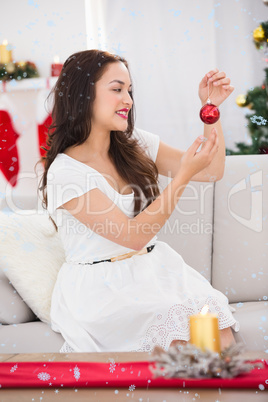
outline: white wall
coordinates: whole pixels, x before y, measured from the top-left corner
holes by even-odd
[[[15,61],[24,60],[29,60],[35,62],[40,72],[41,76],[50,76],[50,66],[53,61],[54,55],[59,55],[62,62],[71,54],[78,50],[85,50],[87,45],[86,38],[85,15],[85,9],[84,0],[9,0],[1,2],[0,17],[0,43],[6,38],[15,48],[13,52],[13,57]]]

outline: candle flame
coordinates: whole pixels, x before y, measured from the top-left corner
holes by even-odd
[[[54,62],[55,64],[59,64],[59,60],[60,60],[58,55],[55,55],[54,58]]]
[[[208,305],[204,305],[201,311],[200,312],[201,315],[206,315],[208,313],[209,307]]]
[[[4,46],[7,46],[8,42],[7,39],[4,39],[2,43]]]

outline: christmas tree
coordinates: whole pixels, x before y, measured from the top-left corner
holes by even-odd
[[[265,78],[261,86],[256,87],[248,91],[246,95],[239,95],[236,99],[236,103],[241,107],[247,107],[254,113],[248,114],[245,116],[248,121],[247,127],[248,127],[251,136],[252,144],[247,144],[243,142],[235,143],[238,150],[236,151],[226,148],[226,155],[257,154],[268,154],[268,68],[265,68]],[[262,23],[259,27],[254,30],[253,35],[255,45],[258,50],[264,51],[265,55],[265,61],[268,62],[268,56],[267,52],[268,48],[268,21]]]

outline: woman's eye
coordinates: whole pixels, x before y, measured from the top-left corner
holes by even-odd
[[[114,89],[112,90],[119,93],[122,92],[122,89],[120,88],[116,88]],[[128,91],[129,94],[132,98],[132,91]]]

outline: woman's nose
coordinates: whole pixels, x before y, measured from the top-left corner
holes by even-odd
[[[131,95],[128,93],[127,93],[124,99],[124,103],[129,105],[132,106],[133,102]]]

